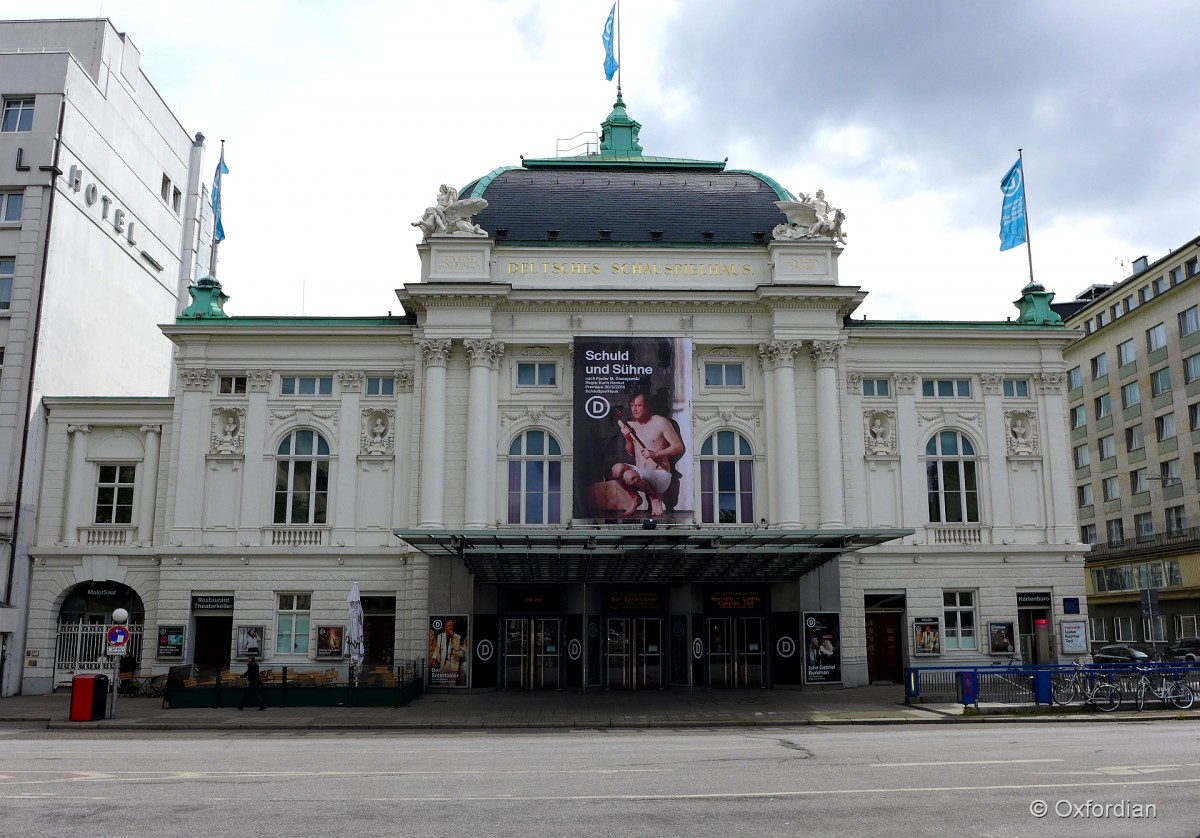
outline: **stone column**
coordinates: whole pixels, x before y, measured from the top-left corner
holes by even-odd
[[[418,527],[444,528],[444,501],[446,442],[445,424],[446,420],[446,376],[452,341],[448,339],[417,340],[425,364],[423,418],[419,487],[420,497]]]
[[[757,347],[764,369],[769,371],[771,411],[770,461],[777,476],[772,484],[774,491],[771,526],[783,528],[801,528],[798,447],[794,360],[801,344],[793,341],[772,341]]]
[[[898,449],[900,453],[901,485],[901,526],[917,528],[918,532],[913,538],[914,542],[925,543],[924,527],[928,524],[928,489],[923,465],[924,450],[921,446],[920,431],[917,421],[915,391],[920,382],[919,376],[914,373],[893,373],[893,384],[897,405],[897,425],[896,430]]]
[[[158,473],[162,425],[143,425],[138,429],[144,436],[144,456],[138,484],[138,524],[137,539],[142,546],[151,546],[153,542],[155,509],[156,505]]]
[[[493,413],[493,421],[489,421],[487,482],[493,493],[493,500],[489,512],[489,519],[495,518],[495,492],[498,488],[497,477],[498,460],[497,458],[499,421]],[[492,355],[489,376],[489,402],[493,410],[497,409],[500,389],[500,374],[505,346],[502,342],[494,342],[494,351]]]
[[[488,464],[494,457],[488,448],[493,407],[490,400],[492,363],[497,343],[484,339],[467,339],[463,342],[467,352],[469,365],[466,463],[468,471],[466,486],[464,526],[468,528],[484,528],[490,521],[492,486],[487,479],[490,470]]]
[[[1045,467],[1050,479],[1050,493],[1053,518],[1049,523],[1054,529],[1046,535],[1050,543],[1073,543],[1079,540],[1079,533],[1076,528],[1074,483],[1073,479],[1072,444],[1064,423],[1047,421],[1048,417],[1058,417],[1066,414],[1064,391],[1067,376],[1060,372],[1044,372],[1033,376],[1042,405],[1040,428],[1043,441],[1042,450],[1047,461]]]
[[[79,529],[87,524],[91,519],[88,506],[88,492],[93,478],[87,462],[88,440],[91,426],[86,424],[67,426],[67,433],[73,437],[68,481],[67,502],[65,521],[64,541],[69,545],[79,544]]]
[[[817,452],[819,492],[820,527],[837,529],[845,527],[844,480],[837,367],[843,344],[837,341],[813,341],[811,354],[816,370]]]
[[[981,457],[980,465],[987,468],[977,475],[977,486],[981,503],[981,512],[985,508],[990,512],[982,515],[983,520],[990,518],[994,530],[1003,530],[1003,538],[1010,537],[1013,520],[1013,504],[1010,496],[1009,463],[1007,457],[1007,438],[1009,433],[1004,414],[1002,390],[1004,375],[999,373],[980,373],[980,382],[984,405],[984,432],[986,440],[986,451],[977,452]],[[983,494],[985,478],[987,495]]]

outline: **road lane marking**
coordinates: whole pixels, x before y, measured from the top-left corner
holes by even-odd
[[[1036,759],[989,760],[918,762],[886,763],[870,763],[869,766],[877,768],[884,767],[927,767],[969,765],[994,765],[1062,762],[1066,760],[1059,758],[1042,758]]]

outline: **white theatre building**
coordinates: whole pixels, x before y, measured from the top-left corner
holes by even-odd
[[[170,393],[173,349],[163,341],[159,325],[175,318],[194,278],[201,235],[199,169],[203,143],[185,131],[142,71],[137,46],[105,20],[0,21],[0,696],[16,693],[25,677],[49,684],[54,674],[53,652],[24,642],[31,566],[29,549],[36,531],[47,424],[43,396],[126,396]],[[97,549],[134,548],[135,544],[102,543]],[[149,537],[138,549],[150,549]]]
[[[26,692],[45,692],[98,663],[74,652],[69,626],[103,619],[117,604],[130,609],[143,674],[184,663],[225,668],[256,648],[268,667],[342,667],[347,593],[356,581],[363,594],[368,665],[430,658],[429,687],[443,690],[829,687],[901,680],[906,665],[977,663],[1012,653],[1034,663],[1070,658],[1086,611],[1065,413],[1063,348],[1075,337],[1048,308],[1051,295],[1034,285],[990,322],[866,321],[852,317],[867,293],[838,279],[844,217],[821,193],[793,195],[767,176],[716,162],[644,155],[636,123],[618,98],[592,155],[523,161],[442,193],[417,223],[426,234],[409,280],[399,283],[402,317],[326,318],[227,317],[219,284],[207,279],[192,289],[194,304],[162,330],[179,354],[173,398],[52,398],[34,569],[28,647],[44,663],[24,670]]]

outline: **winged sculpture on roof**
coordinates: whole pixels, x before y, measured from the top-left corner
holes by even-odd
[[[433,235],[469,235],[484,236],[489,235],[478,225],[473,222],[473,216],[480,212],[488,206],[488,202],[481,198],[469,198],[459,199],[458,190],[444,184],[439,189],[436,205],[426,208],[420,220],[412,222],[412,226],[420,228],[426,238]]]
[[[826,199],[825,193],[819,188],[814,197],[801,192],[798,201],[776,201],[776,206],[788,217],[788,223],[777,225],[773,231],[773,239],[830,238],[845,245],[845,234],[841,228],[846,216],[841,209],[833,208]]]

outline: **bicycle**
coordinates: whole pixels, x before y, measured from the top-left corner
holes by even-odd
[[[1139,673],[1135,687],[1135,701],[1138,712],[1143,710],[1146,702],[1147,694],[1153,694],[1165,705],[1173,704],[1177,709],[1184,710],[1189,709],[1194,701],[1194,693],[1190,686],[1173,678],[1168,678],[1166,673],[1158,672],[1152,680],[1150,669],[1138,667]]]
[[[1110,712],[1119,707],[1121,700],[1121,692],[1112,682],[1095,677],[1097,673],[1091,671],[1076,661],[1074,672],[1067,676],[1054,679],[1052,686],[1052,700],[1059,705],[1068,705],[1081,696],[1086,704],[1092,704],[1104,712]]]

